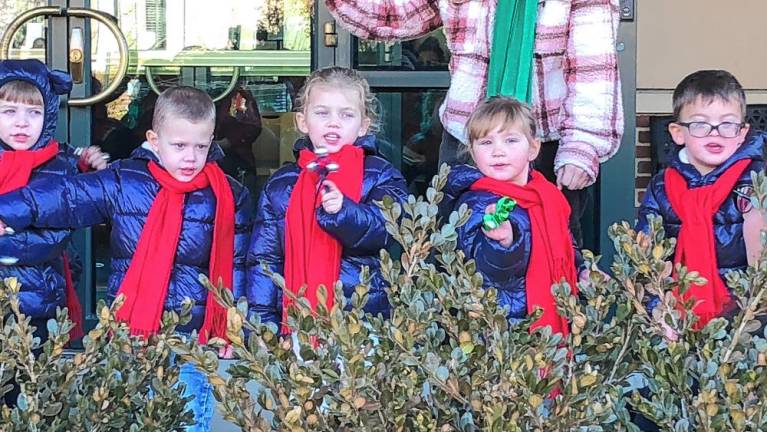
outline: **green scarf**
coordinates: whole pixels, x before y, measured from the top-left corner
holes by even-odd
[[[488,76],[487,97],[500,95],[513,97],[523,102],[530,103],[532,99],[531,87],[533,68],[533,57],[537,16],[538,0],[498,0],[496,12]]]

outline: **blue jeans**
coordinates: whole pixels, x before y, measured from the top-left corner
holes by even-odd
[[[193,412],[194,416],[194,425],[186,428],[187,432],[206,432],[210,431],[211,422],[216,402],[213,393],[213,387],[208,380],[204,373],[200,372],[191,364],[185,363],[180,366],[179,379],[179,383],[185,384],[184,397],[193,396],[194,398],[187,403],[187,409]]]

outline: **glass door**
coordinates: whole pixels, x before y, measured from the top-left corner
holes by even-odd
[[[380,148],[381,153],[399,169],[407,179],[409,192],[419,194],[424,193],[433,175],[437,174],[439,149],[442,136],[442,128],[438,110],[444,99],[449,83],[448,65],[450,56],[441,28],[419,39],[395,43],[371,41],[352,38],[352,65],[366,76],[382,105],[383,135]]]
[[[296,137],[292,113],[296,93],[311,70],[311,9],[304,0],[289,0],[254,2],[247,0],[219,0],[213,3],[190,0],[89,0],[92,8],[114,15],[128,42],[130,57],[128,73],[111,99],[93,107],[90,114],[90,141],[111,154],[113,160],[126,158],[145,141],[146,131],[150,128],[154,104],[159,93],[170,86],[187,85],[206,90],[218,108],[214,141],[225,150],[226,156],[220,163],[224,171],[248,187],[256,202],[261,189],[268,178],[282,163],[293,160],[292,146]],[[92,86],[106,86],[112,81],[117,50],[112,39],[103,27],[97,25],[90,28]],[[92,245],[95,294],[98,299],[106,295],[109,271],[109,226],[94,227]]]
[[[60,0],[41,1],[31,0],[27,1],[5,1],[0,16],[0,58],[35,58],[44,62],[51,68],[69,71],[74,81],[73,90],[68,97],[63,97],[56,133],[56,140],[74,146],[85,146],[90,145],[89,124],[92,107],[103,103],[118,89],[119,83],[126,75],[128,68],[128,46],[124,35],[111,15],[92,9],[84,2]],[[89,33],[94,22],[99,22],[114,41],[117,53],[111,73],[112,81],[105,86],[93,86],[89,78],[91,72],[89,50],[90,46]],[[95,298],[93,260],[90,253],[92,234],[90,228],[75,233],[73,240],[84,268],[77,288],[84,307],[87,322],[92,325],[94,321]]]
[[[429,182],[438,169],[439,146],[442,138],[442,127],[439,118],[438,109],[444,99],[450,80],[448,65],[450,58],[443,31],[439,29],[418,39],[401,42],[380,42],[360,39],[353,36],[336,22],[320,0],[317,27],[323,31],[316,36],[317,67],[335,65],[355,68],[365,76],[380,101],[382,110],[382,130],[379,136],[379,151],[405,175],[411,193],[424,193]],[[328,43],[327,33],[335,34],[336,47]]]
[[[25,21],[10,36],[8,58],[40,58],[51,67],[68,71],[76,77],[76,84],[60,116],[57,139],[75,146],[99,145],[116,160],[129,157],[132,151],[143,143],[146,132],[150,127],[154,104],[159,93],[171,85],[190,85],[207,91],[217,104],[215,140],[227,153],[221,168],[247,186],[256,197],[266,180],[282,163],[293,159],[292,146],[297,136],[292,122],[296,93],[311,70],[312,58],[312,2],[304,0],[220,0],[212,3],[189,0],[50,0],[0,1],[0,5],[8,4],[0,13],[0,31],[6,31],[17,20]],[[87,323],[93,326],[96,302],[106,296],[110,265],[108,224],[77,232],[75,243],[83,261],[84,272],[79,288]],[[24,14],[38,7],[47,7],[37,18],[30,19]]]

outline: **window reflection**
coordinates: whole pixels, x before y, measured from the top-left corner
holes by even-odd
[[[358,68],[363,70],[446,70],[451,56],[447,47],[444,35],[441,29],[430,33],[421,38],[403,42],[380,42],[369,40],[357,40],[357,54],[356,63]]]
[[[310,40],[311,2],[303,0],[264,0],[253,2],[230,0],[207,2],[192,0],[145,0],[141,2],[106,0],[92,0],[91,6],[116,16],[131,48],[128,77],[110,102],[92,107],[92,142],[100,146],[116,160],[128,158],[133,150],[143,143],[151,122],[157,92],[174,85],[191,85],[205,90],[214,98],[221,98],[216,103],[217,114],[214,141],[224,149],[226,156],[220,163],[223,170],[249,188],[255,203],[266,180],[282,163],[293,160],[292,147],[298,135],[293,124],[296,91],[310,72]],[[118,62],[116,42],[106,28],[95,23],[91,29],[93,92],[110,83]],[[109,270],[109,226],[104,225],[93,228],[97,298],[105,297]],[[224,95],[232,80],[235,67],[239,73],[230,93]]]
[[[11,42],[9,58],[16,59],[24,59],[33,58],[45,62],[46,56],[47,20],[43,17],[38,17],[28,21],[18,29]],[[3,33],[11,22],[20,14],[30,9],[47,5],[47,0],[27,0],[23,1],[5,1],[0,8],[0,33]]]
[[[401,170],[407,181],[410,193],[424,194],[433,176],[437,173],[439,149],[442,135],[442,127],[439,117],[439,107],[446,94],[445,90],[427,89],[428,90],[404,91],[400,92],[378,91],[377,95],[382,103],[383,130],[380,136],[379,151],[397,167]]]

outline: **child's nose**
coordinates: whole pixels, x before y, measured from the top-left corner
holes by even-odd
[[[333,114],[329,116],[329,121],[328,125],[331,126],[336,126],[336,127],[340,125],[340,116],[337,114]]]
[[[187,161],[195,162],[197,159],[197,152],[194,151],[194,149],[189,149],[191,150],[187,150],[184,155],[185,157],[184,159]]]

